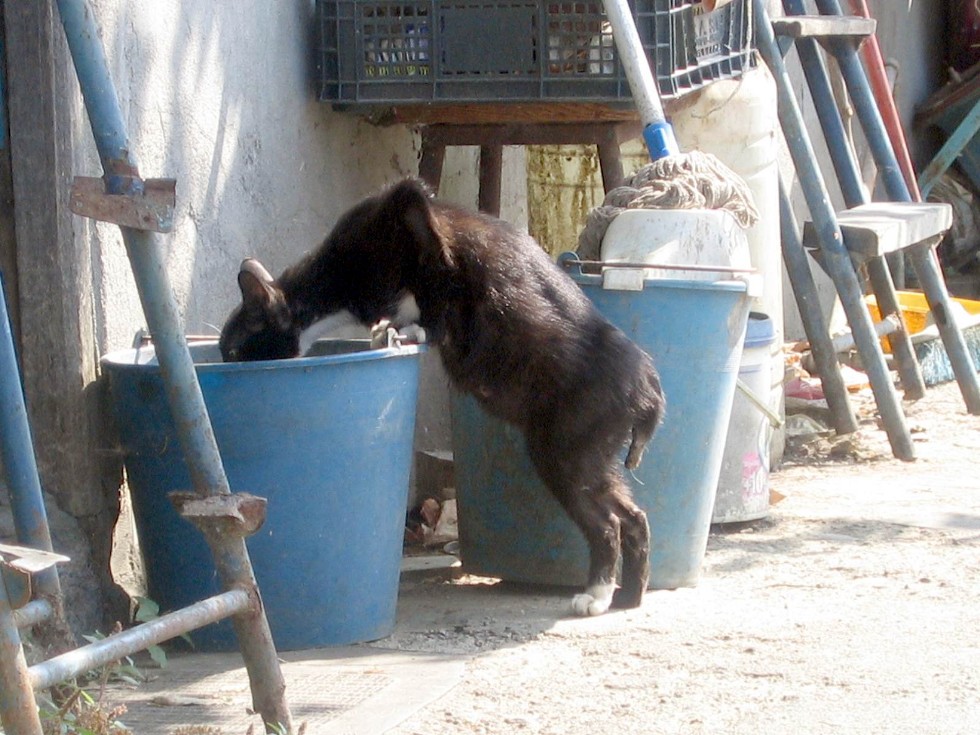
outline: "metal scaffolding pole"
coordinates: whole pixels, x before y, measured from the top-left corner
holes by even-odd
[[[190,353],[156,232],[168,232],[172,228],[173,182],[142,179],[132,151],[91,5],[85,0],[58,0],[58,7],[103,168],[102,184],[90,179],[78,179],[73,190],[73,211],[119,224],[147,322],[152,334],[167,395],[196,496],[220,501],[216,504],[227,509],[241,503],[230,490]],[[291,717],[285,698],[285,684],[243,537],[256,528],[253,524],[219,524],[214,517],[199,517],[195,520],[207,537],[225,590],[244,590],[252,603],[231,617],[250,681],[254,709],[262,716],[268,731],[284,727],[292,733]]]

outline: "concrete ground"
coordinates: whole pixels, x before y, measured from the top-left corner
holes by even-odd
[[[569,590],[522,586],[468,575],[447,555],[405,558],[396,629],[389,638],[358,646],[283,654],[288,698],[297,725],[306,723],[306,733],[369,735],[547,734],[770,733],[952,734],[980,732],[980,416],[966,416],[955,384],[946,384],[908,408],[919,458],[908,464],[891,458],[881,432],[871,424],[846,442],[816,438],[794,444],[783,467],[771,475],[771,488],[785,497],[764,520],[713,531],[697,587],[648,594],[641,609],[587,619],[569,618]],[[242,735],[259,720],[249,714],[248,683],[238,655],[172,655],[170,664],[137,689],[112,688],[108,698],[129,708],[121,720],[142,735],[203,733]]]

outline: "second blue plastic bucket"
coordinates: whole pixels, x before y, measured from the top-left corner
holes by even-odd
[[[746,283],[738,281],[645,280],[642,291],[605,290],[600,276],[575,274],[574,278],[605,316],[651,355],[660,374],[667,401],[666,416],[634,475],[626,474],[638,503],[648,514],[651,531],[651,589],[669,589],[693,586],[699,581],[750,308]],[[589,553],[583,536],[536,477],[520,433],[488,415],[470,397],[456,396],[453,401],[453,433],[461,555],[466,571],[518,582],[581,586],[586,580]]]
[[[192,345],[198,377],[232,490],[268,498],[267,521],[246,543],[276,646],[280,651],[364,642],[388,635],[394,626],[411,462],[419,367],[419,346],[367,351],[365,342],[327,341],[325,350],[338,353],[281,361],[222,364],[215,345]],[[118,425],[141,549],[145,561],[149,596],[165,610],[175,610],[221,591],[204,535],[176,513],[167,494],[192,487],[152,349],[118,351],[103,358]],[[229,620],[192,632],[198,651],[236,650],[237,644]]]

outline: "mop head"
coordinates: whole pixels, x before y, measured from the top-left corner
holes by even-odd
[[[627,209],[721,209],[730,212],[744,229],[750,227],[759,219],[750,190],[743,180],[713,155],[697,151],[662,158],[641,168],[621,186],[608,192],[602,205],[592,210],[580,235],[577,250],[579,257],[584,260],[599,260],[601,242],[610,222],[621,212]]]

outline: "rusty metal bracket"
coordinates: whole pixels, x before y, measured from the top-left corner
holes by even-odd
[[[234,536],[245,537],[252,535],[260,529],[266,519],[267,499],[246,493],[222,494],[210,496],[204,496],[193,492],[179,491],[170,493],[168,497],[180,515],[195,525],[207,536],[216,535],[224,537]]]
[[[165,233],[172,232],[174,227],[174,213],[176,205],[176,181],[172,179],[143,179],[142,192],[137,194],[107,194],[103,177],[75,177],[71,192],[70,209],[75,214],[133,229]]]
[[[11,609],[18,609],[29,603],[33,595],[31,575],[49,568],[60,562],[70,561],[69,557],[37,549],[17,545],[0,543],[0,580],[5,586]]]

